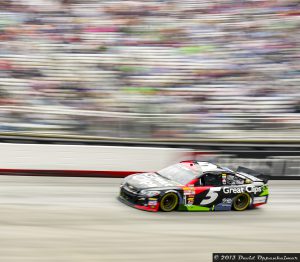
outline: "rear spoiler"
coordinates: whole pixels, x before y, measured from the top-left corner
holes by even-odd
[[[262,174],[256,171],[245,167],[239,166],[237,170],[238,173],[241,173],[246,175],[250,175],[252,177],[249,177],[250,179],[255,181],[255,179],[261,180],[265,183],[267,183],[270,177],[270,176]]]

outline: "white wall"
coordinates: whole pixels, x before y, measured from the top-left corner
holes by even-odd
[[[0,169],[18,169],[41,170],[84,170],[107,171],[152,171],[160,169],[170,164],[183,160],[193,158],[192,150],[186,149],[159,148],[139,147],[96,146],[74,145],[56,145],[34,144],[22,144],[0,143]]]

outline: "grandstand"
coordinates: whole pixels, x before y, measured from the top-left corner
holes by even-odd
[[[300,31],[299,2],[294,0],[274,1],[242,1],[234,0],[200,1],[193,0],[97,1],[12,0],[3,2],[0,13],[0,129],[2,133],[90,136],[95,137],[161,139],[235,138],[244,139],[300,139],[300,134],[300,74],[299,43]]]

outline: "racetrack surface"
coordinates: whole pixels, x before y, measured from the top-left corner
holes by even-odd
[[[116,198],[118,194],[120,179],[108,178],[83,178],[0,176],[0,261],[31,261],[75,262],[124,261],[211,261],[212,252],[299,252],[300,234],[300,181],[270,181],[270,189],[271,193],[269,204],[256,209],[242,212],[202,212],[190,213],[186,212],[158,213],[151,213],[134,209],[119,202]]]

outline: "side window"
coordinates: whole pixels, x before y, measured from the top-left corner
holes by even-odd
[[[205,174],[201,179],[202,185],[207,186],[216,186],[214,187],[222,186],[222,179],[221,175],[217,174]]]
[[[226,177],[226,184],[229,185],[239,185],[244,184],[244,179],[241,178],[236,176],[237,175],[231,174],[227,174]]]

